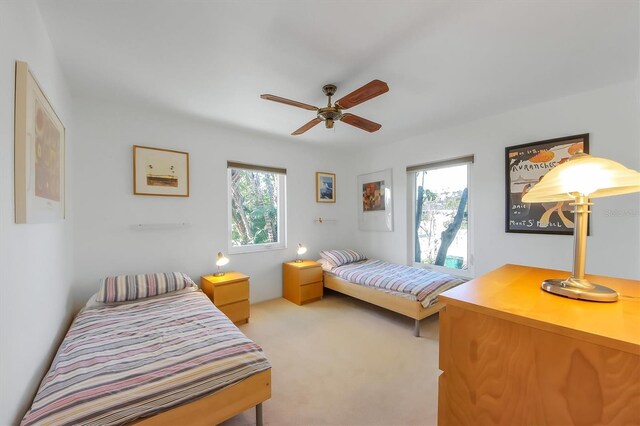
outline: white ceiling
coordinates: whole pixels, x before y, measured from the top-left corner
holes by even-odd
[[[40,0],[40,8],[73,95],[94,97],[116,102],[162,108],[226,125],[283,137],[289,140],[353,146],[391,142],[447,125],[494,114],[512,108],[637,78],[639,46],[639,0],[437,1],[271,0],[264,1],[92,0]],[[320,88],[328,82],[338,85],[335,100],[375,78],[388,82],[391,91],[348,111],[384,125],[373,135],[339,122],[332,131],[318,125],[302,136],[288,136],[291,132],[313,118],[314,112],[259,99],[264,92],[322,107],[327,101]]]

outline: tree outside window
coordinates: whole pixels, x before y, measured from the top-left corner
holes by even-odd
[[[230,252],[255,251],[263,249],[285,248],[284,217],[283,207],[285,174],[255,169],[247,169],[235,167],[228,167],[230,215]]]
[[[425,169],[415,171],[415,177],[414,260],[416,264],[433,265],[459,270],[466,270],[469,266],[469,238],[468,205],[469,198],[468,185],[468,174],[469,164],[464,163],[430,169],[427,165]]]

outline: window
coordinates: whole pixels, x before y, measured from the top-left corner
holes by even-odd
[[[473,160],[473,156],[463,158],[413,166],[407,168],[412,195],[410,199],[413,215],[410,241],[413,241],[413,263],[417,266],[428,266],[429,268],[463,276],[471,276],[472,272],[471,240],[469,212],[470,197],[469,192],[469,177]]]
[[[282,248],[286,248],[285,192],[286,174],[286,169],[258,166],[232,162],[228,162],[228,205],[230,222],[229,231],[229,253],[249,252]]]

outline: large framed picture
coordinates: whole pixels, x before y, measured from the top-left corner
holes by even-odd
[[[155,148],[133,145],[134,181],[134,195],[141,195],[164,196],[189,197],[189,154],[186,152],[157,148]]]
[[[16,61],[15,107],[14,166],[15,222],[19,224],[51,222],[65,218],[65,128],[32,74],[26,62]]]
[[[393,231],[392,185],[392,168],[381,171],[358,176],[358,190],[362,195],[359,204],[358,221],[360,230],[371,231]]]
[[[334,173],[322,172],[316,172],[316,202],[321,203],[336,203],[336,176]]]
[[[530,203],[525,203],[521,201],[524,194],[534,185],[553,167],[566,161],[574,154],[579,151],[588,153],[589,143],[589,134],[580,134],[509,147],[505,148],[506,182],[506,210],[505,231],[515,233],[558,234],[565,235],[572,235],[574,227],[572,208],[568,202]]]

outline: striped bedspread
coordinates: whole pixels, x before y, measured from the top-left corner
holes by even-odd
[[[437,303],[437,295],[464,282],[462,279],[446,274],[425,269],[390,263],[379,260],[368,260],[363,262],[354,262],[334,268],[330,272],[343,279],[355,283],[380,289],[413,295],[425,308]]]
[[[43,380],[32,405],[22,421],[22,425],[44,424],[65,425],[93,424],[106,425],[120,424],[155,414],[212,393],[271,367],[260,347],[245,336],[201,292],[193,291],[121,304],[105,305],[83,309],[77,316],[60,347],[50,369]]]

